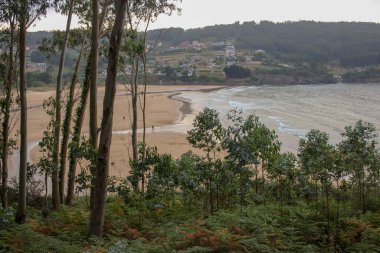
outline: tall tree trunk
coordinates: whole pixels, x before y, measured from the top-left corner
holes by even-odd
[[[89,91],[91,60],[92,57],[91,52],[88,57],[82,87],[80,102],[76,112],[74,128],[72,137],[72,141],[70,145],[69,158],[68,186],[66,204],[68,205],[72,205],[74,198],[75,179],[76,171],[76,163],[77,159],[76,157],[76,153],[79,147],[80,141],[80,137],[87,105],[87,102]],[[109,4],[105,4],[103,7],[102,14],[100,18],[99,27],[99,35],[102,29],[105,18],[107,16]]]
[[[91,64],[91,53],[88,57],[84,77],[80,99],[79,105],[76,110],[76,114],[74,122],[75,122],[74,126],[72,139],[69,152],[69,160],[68,183],[66,204],[71,206],[73,203],[74,197],[76,169],[77,155],[77,151],[80,145],[80,140],[81,130],[83,125],[86,108],[89,90],[89,76]]]
[[[83,53],[84,44],[82,44],[75,68],[72,78],[69,93],[69,95],[66,107],[66,111],[65,116],[62,127],[62,140],[61,144],[60,163],[60,193],[64,192],[64,185],[65,179],[67,158],[68,146],[70,131],[72,118],[72,114],[74,106],[74,97],[79,69],[80,64]],[[64,197],[62,193],[61,198],[61,202]]]
[[[137,129],[138,117],[137,113],[138,113],[137,103],[138,99],[138,84],[139,62],[137,58],[134,63],[135,67],[134,78],[132,78],[131,88],[132,104],[132,142],[133,156],[133,160],[136,161],[138,160],[137,133]]]
[[[21,5],[20,18],[19,44],[20,78],[20,120],[20,134],[21,138],[20,145],[20,159],[19,182],[19,192],[18,207],[15,219],[16,223],[24,223],[26,216],[26,180],[27,158],[27,109],[26,86],[25,65],[26,57],[26,25],[27,5],[26,1],[22,1]]]
[[[64,197],[65,168],[60,168],[59,157],[60,157],[59,152],[61,120],[61,91],[63,71],[67,46],[68,41],[70,32],[73,10],[75,0],[68,0],[70,2],[65,34],[63,47],[61,53],[57,80],[56,95],[56,120],[54,138],[55,139],[54,146],[54,151],[53,162],[54,166],[52,176],[53,202],[53,208],[55,209],[59,208],[59,205],[63,203]],[[58,191],[58,198],[56,195]]]
[[[90,143],[93,149],[97,148],[98,131],[97,120],[97,89],[98,61],[99,39],[99,0],[92,0],[92,23],[91,46],[91,56],[90,83],[90,117],[89,121],[90,135]],[[96,169],[96,157],[94,157],[90,165],[90,170],[92,177],[91,182],[90,205],[92,205],[94,196],[94,189]]]
[[[341,191],[343,190],[339,189],[339,180],[337,177],[336,182],[336,188],[338,192],[337,201],[336,213],[335,222],[335,226],[334,243],[334,252],[337,252],[337,246],[339,238],[339,225],[340,213],[340,209]]]
[[[99,146],[99,151],[97,161],[96,176],[94,188],[95,198],[91,209],[90,226],[90,233],[98,237],[102,237],[103,233],[104,217],[105,207],[107,192],[107,184],[109,168],[109,158],[112,135],[113,115],[114,102],[116,90],[117,65],[122,37],[124,22],[126,12],[127,0],[117,0],[115,3],[116,14],[115,21],[111,35],[108,59],[107,75],[105,93],[103,104],[103,115],[101,127],[101,132]]]
[[[59,174],[59,149],[60,139],[61,117],[61,91],[63,70],[64,66],[67,43],[69,37],[71,22],[74,1],[71,0],[69,13],[67,21],[65,34],[63,46],[61,53],[58,73],[56,89],[56,102],[55,106],[56,108],[55,117],[54,140],[53,162],[52,175],[52,208],[55,210],[60,208],[60,205],[63,201],[63,196],[64,194],[63,189],[60,189],[60,186],[65,184],[58,182],[60,181]],[[65,179],[62,177],[61,181]]]
[[[2,127],[2,135],[3,133],[2,139],[3,143],[2,158],[2,186],[1,193],[2,207],[7,209],[8,205],[8,193],[7,195],[8,187],[8,158],[9,134],[10,110],[12,100],[12,87],[14,80],[13,72],[14,70],[13,66],[14,48],[14,36],[15,26],[14,21],[10,21],[10,35],[8,71],[6,85],[5,89],[6,95],[5,105],[4,116]]]

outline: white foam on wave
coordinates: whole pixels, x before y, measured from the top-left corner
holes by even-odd
[[[278,130],[283,133],[289,134],[290,135],[295,136],[298,138],[305,138],[305,136],[307,132],[306,130],[302,130],[296,129],[290,127],[278,117],[270,116],[267,117],[275,121],[279,125]]]
[[[230,100],[229,103],[230,107],[232,107],[236,109],[240,109],[245,110],[250,109],[254,109],[255,105],[256,104],[250,103],[246,103]]]

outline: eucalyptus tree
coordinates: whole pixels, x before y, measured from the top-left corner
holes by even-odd
[[[254,152],[248,144],[247,139],[253,136],[248,136],[248,131],[252,130],[247,128],[248,122],[255,119],[254,117],[249,117],[249,119],[245,119],[241,111],[232,110],[227,116],[227,117],[231,122],[224,133],[223,143],[223,147],[228,153],[227,158],[233,165],[233,169],[236,175],[238,175],[240,183],[239,182],[240,208],[242,213],[243,209],[243,205],[245,200],[245,196],[248,190],[247,187],[253,174],[250,168],[252,164],[258,164],[258,157],[257,152]]]
[[[92,54],[90,53],[87,58],[86,63],[85,71],[81,86],[81,91],[79,101],[75,111],[74,118],[74,123],[72,136],[71,141],[69,145],[69,158],[68,181],[66,204],[68,205],[72,205],[74,198],[74,190],[77,161],[77,152],[80,148],[80,143],[82,128],[84,121],[90,87],[90,75],[92,59]],[[80,22],[87,27],[91,26],[91,21],[92,15],[91,8],[91,4],[90,0],[86,0],[78,2],[80,3],[76,9],[76,13],[79,14]],[[99,26],[100,35],[103,35],[106,31],[105,27],[105,23],[109,20],[110,8],[111,0],[103,0],[101,3],[102,9],[100,17]],[[98,147],[93,147],[94,150]]]
[[[99,26],[100,22],[99,11],[99,0],[92,0],[92,6],[91,39],[91,49],[90,51],[91,59],[89,75],[90,81],[90,106],[89,110],[90,114],[89,121],[89,131],[90,133],[89,138],[92,148],[96,149],[98,141],[98,135],[97,112],[97,81],[98,75],[99,41],[99,33],[100,35]],[[95,175],[96,164],[96,160],[92,161],[90,167],[92,177]],[[91,193],[91,204],[93,199],[93,187]],[[92,185],[96,182],[92,181]]]
[[[54,46],[58,46],[60,51],[60,56],[57,79],[56,88],[55,104],[54,143],[53,147],[51,147],[53,150],[53,157],[51,174],[52,184],[52,197],[53,209],[58,209],[61,203],[63,203],[63,187],[61,190],[62,184],[60,184],[59,161],[60,152],[59,148],[60,144],[61,118],[61,109],[62,103],[61,99],[63,72],[65,61],[67,45],[69,40],[69,35],[71,28],[71,22],[75,4],[76,0],[69,0],[65,1],[59,0],[55,0],[53,4],[57,11],[67,15],[66,29],[62,38],[59,36],[60,32],[55,32],[55,38],[49,40],[45,39],[40,47],[40,50],[49,51],[55,51]],[[47,42],[51,42],[49,46]]]
[[[58,30],[52,32],[52,36],[48,38],[43,38],[40,42],[38,48],[40,51],[45,53],[47,57],[51,57],[52,55],[56,55],[61,51],[61,61],[62,59],[62,52],[66,50],[66,46],[74,51],[79,51],[77,60],[72,74],[68,97],[67,98],[65,115],[62,124],[58,122],[55,116],[54,126],[58,127],[62,126],[62,136],[61,149],[58,150],[60,159],[58,166],[56,163],[56,147],[57,143],[56,139],[57,129],[54,127],[54,145],[50,147],[53,151],[53,157],[51,172],[53,189],[53,193],[59,188],[59,199],[62,204],[64,193],[64,188],[66,173],[66,165],[67,151],[72,117],[72,113],[74,105],[74,94],[78,77],[81,59],[86,49],[87,39],[87,31],[81,28],[79,29],[75,29],[70,31],[71,36],[69,38],[67,32],[63,32]],[[61,97],[57,103],[57,96],[54,101],[55,115],[57,116],[57,106],[61,107],[63,103]],[[60,203],[55,202],[58,200],[55,192],[53,199],[53,209],[56,209]],[[59,175],[59,186],[58,188],[56,177]],[[64,89],[60,89],[59,95],[60,97]],[[62,77],[60,77],[58,82],[62,82]]]
[[[55,128],[55,112],[56,102],[54,97],[50,97],[43,102],[43,107],[46,113],[49,117],[49,121],[46,128],[43,133],[43,137],[39,143],[41,156],[36,166],[38,170],[39,174],[43,175],[44,179],[45,195],[45,209],[46,213],[49,209],[48,198],[48,178],[52,176],[52,171],[54,168],[54,152],[55,138],[54,134]]]
[[[78,57],[72,75],[69,89],[67,99],[65,111],[64,119],[62,123],[62,139],[60,152],[59,175],[59,180],[60,198],[61,202],[63,201],[65,184],[67,159],[68,147],[74,106],[74,95],[76,87],[78,81],[79,69],[83,57],[85,53],[85,49],[87,40],[86,30],[79,29],[71,32],[73,34],[71,42],[74,47],[81,45],[78,53]],[[68,188],[70,186],[68,183]]]
[[[10,139],[10,130],[11,106],[13,102],[12,87],[15,82],[15,55],[15,48],[17,17],[17,5],[14,1],[8,0],[0,0],[0,23],[8,27],[7,31],[4,35],[5,39],[5,51],[8,52],[4,60],[6,63],[4,66],[7,72],[4,80],[4,95],[2,101],[2,106],[1,111],[3,116],[1,124],[1,143],[2,141],[1,150],[1,166],[2,164],[1,173],[1,200],[3,208],[7,208],[8,204],[8,156],[11,151],[11,148],[14,141]]]
[[[202,196],[205,190],[202,184],[200,183],[201,179],[199,176],[199,173],[197,173],[196,166],[201,162],[202,158],[196,154],[191,151],[189,151],[183,154],[182,154],[180,158],[176,161],[178,169],[180,168],[177,172],[176,178],[178,186],[182,195],[182,202],[187,209],[196,208],[196,204]]]
[[[96,166],[96,177],[93,185],[94,189],[93,193],[94,195],[93,201],[91,206],[90,225],[90,234],[101,238],[103,234],[104,216],[107,192],[107,184],[109,172],[109,159],[112,136],[113,114],[114,102],[116,90],[116,86],[117,68],[121,43],[122,43],[123,28],[125,19],[128,0],[116,0],[115,5],[116,15],[110,39],[110,44],[108,56],[108,60],[106,84],[105,94],[103,104],[103,116],[101,126],[100,138]]]
[[[236,165],[236,169],[240,178],[241,206],[244,201],[244,196],[248,189],[245,189],[252,175],[252,166],[255,166],[256,186],[256,193],[258,193],[258,165],[261,164],[263,177],[264,179],[264,164],[266,164],[279,152],[280,144],[274,131],[269,130],[265,125],[260,122],[258,116],[252,115],[244,116],[242,111],[233,110],[226,116],[231,122],[230,126],[226,129],[226,135],[223,143],[225,148],[228,152],[227,158],[231,160]]]
[[[19,183],[19,192],[18,207],[15,219],[17,223],[24,223],[26,215],[26,180],[27,158],[27,117],[26,78],[25,74],[26,64],[26,36],[27,28],[36,20],[47,13],[46,11],[50,4],[50,0],[19,0],[16,10],[19,29],[19,64],[20,86],[19,90],[20,94],[20,104],[21,108],[20,125],[20,133],[21,137],[20,146],[20,160]]]
[[[280,201],[280,214],[283,215],[283,211],[284,193],[292,194],[288,192],[291,191],[292,184],[294,183],[294,171],[296,167],[297,157],[292,153],[283,153],[277,155],[272,161],[272,162],[268,168],[268,172],[270,176],[276,180],[279,185],[277,188],[277,195],[279,195]]]
[[[329,142],[329,136],[327,133],[316,130],[311,130],[306,134],[305,139],[301,139],[299,145],[299,157],[301,169],[307,172],[315,181],[316,188],[320,182],[322,189],[323,210],[327,212],[327,237],[325,242],[329,248],[330,238],[330,193],[336,160],[334,147]]]
[[[147,199],[155,199],[161,201],[165,203],[167,207],[170,207],[170,202],[174,203],[177,185],[176,181],[177,167],[175,162],[170,154],[159,154],[156,158],[153,166],[153,170],[150,175],[147,187]]]
[[[377,136],[376,129],[373,124],[360,120],[355,123],[355,126],[346,126],[345,130],[342,134],[343,140],[339,145],[339,148],[342,154],[342,161],[345,168],[349,172],[352,181],[356,189],[355,193],[356,205],[362,213],[365,213],[367,209],[367,193],[368,181],[371,170],[370,171],[371,166],[376,158],[377,148]]]
[[[62,82],[63,70],[65,62],[66,50],[69,38],[70,31],[72,18],[74,7],[76,0],[72,0],[62,1],[56,0],[55,5],[57,10],[62,12],[65,15],[67,11],[67,19],[66,28],[62,45],[60,58],[58,72],[56,87],[55,110],[55,120],[54,139],[53,156],[52,181],[52,197],[53,209],[58,209],[63,201],[64,193],[64,189],[61,187],[65,184],[62,183],[60,189],[59,178],[59,163],[60,139],[61,117],[61,96]]]
[[[217,171],[216,165],[218,160],[216,155],[221,151],[221,144],[223,137],[223,128],[219,118],[219,113],[214,109],[206,108],[196,116],[193,123],[193,128],[187,132],[187,139],[190,144],[195,148],[199,149],[203,151],[205,155],[203,162],[200,163],[203,174],[203,178],[205,179],[205,184],[206,188],[209,193],[209,198],[210,212],[213,213],[214,209],[214,192],[213,192],[215,176]]]
[[[330,182],[331,176],[331,172],[334,166],[332,162],[333,150],[333,146],[329,142],[329,137],[327,133],[316,130],[311,130],[306,134],[305,139],[301,139],[299,143],[299,153],[298,155],[300,163],[301,168],[315,183],[316,188],[319,181],[323,187],[322,192],[323,194],[323,190]]]
[[[174,10],[181,11],[176,5],[177,0],[150,0],[146,1],[134,0],[129,0],[127,5],[126,40],[122,50],[125,56],[123,61],[131,66],[132,71],[129,77],[129,87],[127,87],[131,94],[131,101],[132,117],[131,124],[132,160],[138,160],[138,143],[137,139],[138,117],[138,103],[140,99],[140,107],[142,112],[143,124],[143,139],[142,141],[145,147],[146,123],[146,87],[147,83],[146,66],[148,49],[147,48],[147,32],[150,25],[153,22],[162,14],[171,15]],[[139,88],[141,72],[143,72],[143,90],[140,92]],[[139,33],[139,28],[143,27],[143,31]],[[140,66],[142,62],[143,69],[141,71]],[[142,94],[142,103],[141,101],[140,94]],[[138,186],[134,186],[135,190]]]

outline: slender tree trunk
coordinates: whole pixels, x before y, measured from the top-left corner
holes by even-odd
[[[26,86],[25,65],[26,57],[26,25],[27,5],[26,1],[22,1],[21,5],[20,18],[19,45],[20,77],[20,106],[21,104],[20,113],[20,134],[21,138],[20,145],[20,159],[19,182],[19,192],[18,207],[15,219],[16,223],[24,223],[26,218],[26,180],[27,158],[27,109]]]
[[[49,171],[45,170],[44,180],[45,194],[44,198],[45,202],[45,207],[47,212],[49,210],[48,195],[48,172]]]
[[[241,172],[240,175],[240,213],[242,216],[243,212],[243,197],[244,199],[243,194],[243,176]]]
[[[4,117],[2,127],[2,135],[3,133],[2,139],[3,143],[2,158],[2,177],[1,175],[2,183],[1,195],[2,205],[3,209],[8,207],[8,157],[9,149],[8,151],[9,141],[9,131],[10,113],[10,109],[12,101],[12,87],[14,80],[13,66],[14,42],[14,37],[15,25],[12,20],[10,23],[10,37],[9,52],[8,73],[5,90],[6,94]]]
[[[283,216],[283,180],[281,175],[280,180],[280,190],[281,188],[280,193],[280,215]]]
[[[75,181],[76,171],[76,163],[77,159],[76,157],[76,153],[79,147],[80,141],[80,136],[84,120],[85,113],[87,105],[87,102],[89,91],[91,60],[92,57],[91,52],[88,57],[84,77],[79,105],[76,111],[74,128],[73,132],[71,145],[69,153],[69,161],[68,184],[66,204],[71,205],[73,204],[74,196]],[[104,5],[99,25],[99,35],[106,16],[108,11],[108,5]]]
[[[91,64],[91,53],[88,57],[82,87],[80,102],[76,110],[75,121],[70,149],[69,152],[69,165],[67,194],[66,205],[72,205],[73,203],[74,197],[76,169],[77,155],[77,151],[80,145],[80,138],[81,130],[83,125],[86,108],[89,90],[89,76]]]
[[[329,191],[328,186],[326,183],[326,188],[325,192],[326,198],[327,217],[327,245],[328,253],[330,250],[330,210]]]
[[[63,71],[67,46],[68,41],[70,32],[73,10],[75,0],[70,0],[70,5],[68,14],[65,34],[63,47],[61,53],[57,80],[56,95],[56,119],[54,139],[55,139],[54,146],[54,152],[53,163],[55,167],[52,174],[52,178],[53,200],[53,208],[55,209],[59,208],[59,205],[63,203],[64,199],[64,192],[65,172],[65,168],[60,167],[59,159],[60,155],[59,152],[61,120],[61,91]],[[58,198],[56,195],[58,189]]]
[[[259,165],[255,164],[255,193],[258,194],[258,166]]]
[[[3,173],[2,168],[2,163],[0,160],[0,182],[2,182],[2,177]],[[1,189],[0,187],[1,191],[4,191],[2,190],[3,188],[2,184],[0,185]],[[0,192],[0,198],[2,198],[1,195],[2,197],[2,192]]]
[[[90,227],[90,233],[98,237],[103,237],[104,214],[107,192],[107,184],[109,168],[109,158],[112,135],[113,115],[114,102],[116,90],[116,85],[117,67],[119,54],[123,31],[124,21],[126,13],[127,0],[117,0],[115,3],[116,14],[115,21],[111,35],[109,52],[105,93],[103,104],[103,115],[101,127],[101,132],[99,146],[99,151],[97,161],[96,176],[94,188],[94,192],[96,197],[91,208]]]
[[[81,60],[83,52],[84,42],[81,47],[80,51],[72,77],[66,109],[65,117],[63,122],[62,135],[61,149],[60,158],[60,192],[64,191],[64,185],[65,179],[67,158],[68,146],[70,131],[72,118],[72,114],[74,106],[74,95],[76,87],[78,73]],[[71,175],[67,176],[74,181],[76,180]],[[63,197],[63,193],[61,199],[61,201]],[[66,192],[69,193],[69,190]],[[67,198],[66,203],[67,205]],[[73,187],[73,185],[70,186]]]
[[[90,117],[89,121],[90,137],[90,143],[94,151],[97,147],[98,137],[97,114],[97,89],[98,61],[99,39],[99,0],[92,0],[92,22],[91,45],[91,55],[90,82]],[[96,170],[96,166],[97,158],[93,157],[90,165],[91,179],[90,202],[91,207],[95,197],[94,193],[94,189]]]
[[[134,64],[135,66],[135,71],[133,80],[131,85],[132,97],[132,139],[133,159],[135,161],[137,161],[138,157],[137,136],[137,125],[138,117],[137,113],[138,89],[138,83],[137,85],[138,79],[139,68],[138,63],[139,65],[138,59],[136,59]]]
[[[340,208],[341,190],[340,188],[339,190],[339,179],[336,179],[336,186],[338,193],[337,205],[336,210],[335,228],[334,245],[334,252],[337,252],[337,243],[339,239],[339,224]]]
[[[214,202],[213,197],[212,182],[212,178],[209,178],[209,190],[210,206],[210,212],[212,215],[214,211],[213,202]]]
[[[69,16],[68,16],[66,29],[63,46],[61,53],[58,73],[56,89],[56,102],[55,106],[56,108],[55,117],[54,140],[53,162],[53,166],[51,175],[52,179],[52,208],[55,210],[60,208],[60,205],[63,200],[63,188],[60,192],[60,187],[59,170],[58,172],[59,164],[59,151],[60,137],[61,115],[61,88],[63,71],[68,38],[70,30],[73,5],[73,1],[71,1],[70,6]],[[62,201],[60,198],[62,195]],[[64,180],[63,178],[60,180]]]

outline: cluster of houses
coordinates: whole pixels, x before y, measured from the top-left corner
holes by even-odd
[[[225,47],[226,49],[226,54],[228,49],[229,54],[230,53],[235,53],[235,39],[229,39],[220,41],[212,42],[200,42],[196,40],[192,41],[185,41],[180,44],[177,46],[171,46],[168,51],[179,50],[196,50],[209,49]]]
[[[262,50],[257,50],[252,52],[248,52],[241,50],[238,54],[235,44],[235,38],[221,41],[204,43],[197,41],[186,41],[182,43],[177,47],[166,48],[169,52],[175,49],[187,50],[190,49],[194,49],[198,50],[207,49],[207,50],[197,52],[189,51],[183,54],[183,50],[180,54],[180,57],[170,57],[162,51],[160,53],[150,56],[147,63],[146,68],[148,75],[157,77],[186,78],[205,75],[220,76],[224,76],[223,69],[226,66],[230,66],[234,64],[242,64],[246,65],[255,64],[261,64],[256,59],[255,55],[266,52]],[[129,76],[132,72],[132,65],[126,65],[123,69],[118,72],[118,76]],[[102,72],[99,77],[105,77],[106,73]],[[172,53],[168,55],[174,55]]]
[[[37,73],[45,72],[47,68],[47,64],[45,63],[36,63],[30,62],[26,64],[26,72],[39,72]]]

